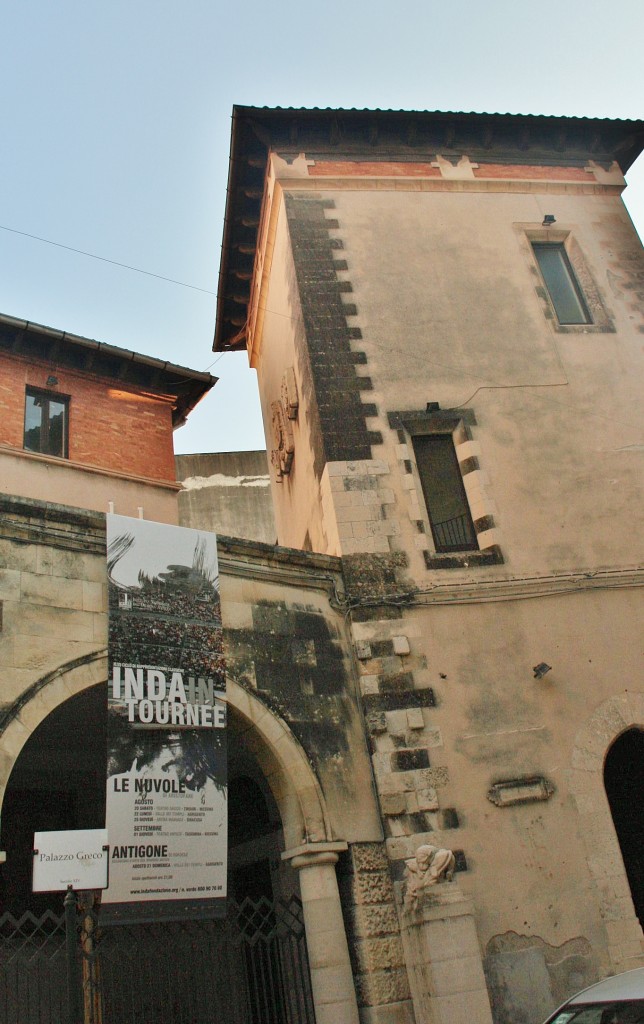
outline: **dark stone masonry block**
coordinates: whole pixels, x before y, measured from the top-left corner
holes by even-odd
[[[363,704],[366,712],[401,710],[423,707],[432,708],[436,707],[435,695],[432,688],[423,688],[423,689],[364,695]]]
[[[429,756],[427,749],[423,748],[414,748],[395,751],[391,754],[391,765],[393,771],[411,771],[430,767]]]

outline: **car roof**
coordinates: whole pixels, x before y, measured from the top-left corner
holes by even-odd
[[[606,979],[584,990],[573,997],[570,1001],[572,1005],[593,1003],[601,1001],[616,1001],[632,999],[644,999],[644,966]]]

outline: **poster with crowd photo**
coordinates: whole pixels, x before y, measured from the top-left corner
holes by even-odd
[[[106,818],[110,851],[108,888],[103,895],[104,915],[109,919],[143,920],[213,916],[225,912],[227,807],[225,678],[216,539],[213,534],[114,515],[107,515],[107,557],[109,608],[108,740]]]

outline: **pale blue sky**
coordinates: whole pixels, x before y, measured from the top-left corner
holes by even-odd
[[[215,292],[217,286],[232,104],[464,110],[627,118],[642,117],[644,5],[640,0],[622,0],[609,5],[597,0],[541,0],[537,5],[514,0],[462,3],[402,1],[396,6],[376,0],[228,4],[217,0],[4,0],[0,8],[0,138],[0,224]],[[0,229],[0,311],[203,370],[210,369],[221,381],[174,438],[178,452],[246,449],[264,446],[253,377],[244,354],[217,357],[211,352],[215,309],[215,294],[174,285]],[[631,171],[625,199],[641,235],[644,230],[644,158]]]

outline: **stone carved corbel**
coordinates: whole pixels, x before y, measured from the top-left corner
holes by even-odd
[[[455,871],[455,859],[453,851],[424,844],[417,848],[415,857],[406,860],[405,878],[405,892],[404,903],[407,908],[417,908],[423,901],[429,888],[443,882],[451,882]]]
[[[284,375],[281,386],[281,400],[271,403],[272,421],[272,427],[274,446],[271,452],[271,463],[275,467],[277,482],[281,483],[284,476],[290,473],[294,455],[294,437],[291,423],[297,418],[299,407],[299,402],[295,377],[293,367],[288,367]]]

